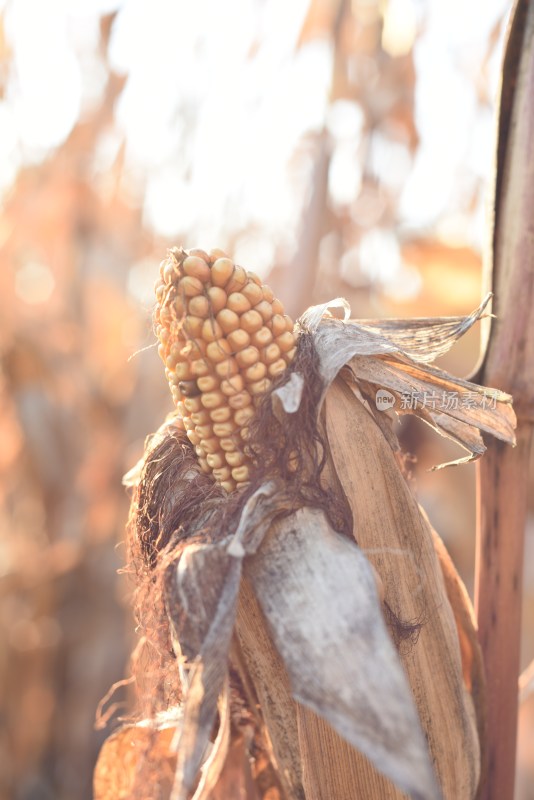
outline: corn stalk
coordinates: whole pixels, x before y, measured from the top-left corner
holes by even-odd
[[[488,688],[488,760],[484,799],[507,800],[513,798],[516,743],[522,579],[528,472],[534,419],[534,85],[534,0],[517,0],[508,33],[504,63],[499,117],[492,234],[488,255],[487,281],[494,294],[492,327],[486,333],[486,350],[476,379],[491,385],[497,385],[513,395],[518,422],[516,447],[513,451],[494,440],[488,441],[488,451],[478,467],[478,521],[476,583],[476,606]]]

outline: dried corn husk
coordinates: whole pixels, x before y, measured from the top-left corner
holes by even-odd
[[[513,443],[514,416],[508,395],[453,378],[428,363],[448,349],[481,315],[485,304],[468,318],[359,323],[331,318],[326,306],[310,309],[299,322],[302,335],[311,337],[319,362],[323,401],[319,421],[327,462],[321,479],[339,505],[349,507],[353,523],[343,533],[335,531],[322,510],[295,504],[288,487],[274,476],[251,491],[238,515],[222,516],[216,500],[198,509],[207,539],[195,528],[180,534],[180,543],[165,569],[166,607],[185,692],[172,800],[206,799],[215,791],[234,738],[228,728],[228,681],[230,658],[259,703],[264,734],[270,740],[271,756],[287,798],[329,799],[398,797],[464,799],[475,798],[480,774],[483,717],[483,681],[472,613],[461,583],[404,478],[389,415],[376,409],[373,395],[381,389],[390,392],[396,409],[417,413],[443,435],[451,437],[469,451],[468,459],[479,457],[485,449],[480,430]],[[272,392],[272,415],[289,426],[299,426],[299,409],[310,387],[297,365],[287,376],[287,381]],[[403,392],[470,392],[470,405],[443,408],[400,408]],[[419,634],[403,644],[395,619],[413,625]],[[199,470],[189,467],[185,480],[194,483]]]

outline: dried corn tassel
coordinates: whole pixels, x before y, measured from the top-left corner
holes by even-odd
[[[258,400],[293,359],[296,343],[292,320],[284,314],[284,307],[256,275],[236,265],[221,250],[212,250],[209,255],[197,248],[188,252],[174,247],[160,267],[160,278],[156,285],[155,331],[160,343],[159,349],[174,401],[182,418],[189,439],[194,446],[202,471],[212,475],[228,493],[247,484],[250,464],[245,445],[249,423]]]

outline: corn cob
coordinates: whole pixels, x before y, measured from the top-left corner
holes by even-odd
[[[187,435],[194,447],[202,470],[209,474],[228,492],[246,485],[249,478],[250,460],[245,451],[249,424],[260,398],[277,375],[284,371],[294,356],[296,343],[292,320],[285,314],[283,305],[255,274],[235,265],[221,250],[215,249],[208,254],[198,248],[188,252],[174,247],[160,266],[160,277],[156,284],[155,331],[159,341],[158,352],[165,365],[165,371],[174,401],[182,418]]]

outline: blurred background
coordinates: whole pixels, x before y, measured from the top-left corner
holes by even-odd
[[[124,531],[129,503],[120,479],[141,454],[145,435],[157,428],[172,405],[151,329],[152,288],[167,246],[220,247],[268,281],[295,317],[312,303],[345,295],[355,317],[456,315],[471,311],[480,302],[487,185],[492,163],[494,110],[509,0],[237,0],[151,0],[0,0],[0,800],[66,800],[91,798],[91,773],[100,744],[124,709],[124,689],[104,707],[112,719],[106,731],[94,729],[96,707],[111,685],[128,674],[128,656],[135,642],[128,576],[116,574],[125,563]],[[459,457],[459,451],[410,418],[402,429],[404,447],[413,454],[417,494],[446,542],[470,592],[474,585],[474,466],[428,473],[429,466]],[[523,666],[534,657],[534,527],[531,523],[527,541]],[[476,366],[479,331],[473,331],[440,364],[463,377]]]

